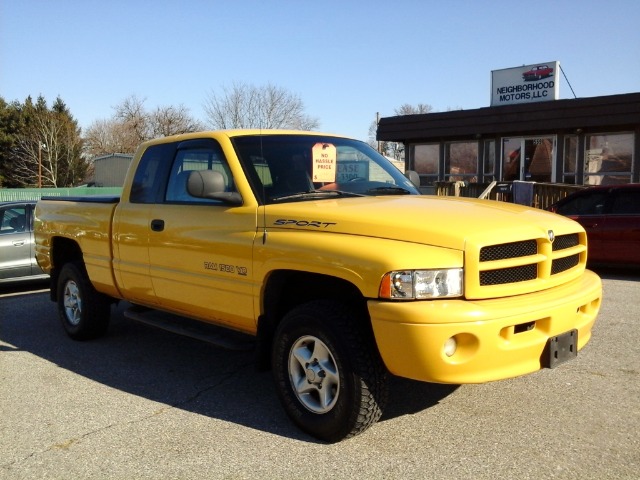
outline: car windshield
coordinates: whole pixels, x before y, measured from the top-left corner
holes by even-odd
[[[364,142],[336,137],[316,135],[269,134],[232,137],[232,142],[257,196],[263,204],[365,195],[395,195],[420,194],[415,186],[389,161]]]

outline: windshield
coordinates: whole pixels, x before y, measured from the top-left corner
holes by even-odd
[[[252,184],[255,194],[263,204],[269,204],[290,201],[314,200],[339,196],[384,195],[396,195],[419,194],[415,186],[391,163],[367,144],[356,140],[316,135],[268,134],[263,135],[240,136],[231,138],[236,152]]]

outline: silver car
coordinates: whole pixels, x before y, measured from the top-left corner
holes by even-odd
[[[0,202],[0,284],[29,280],[45,279],[49,277],[39,267],[35,259],[33,225],[35,201],[18,201],[14,202]]]

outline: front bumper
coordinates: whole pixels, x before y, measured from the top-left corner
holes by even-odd
[[[449,300],[394,302],[370,300],[368,306],[376,341],[383,360],[392,374],[421,381],[458,384],[479,383],[515,377],[542,369],[542,357],[549,338],[574,329],[578,330],[578,351],[590,341],[591,331],[601,305],[602,287],[600,278],[589,270],[581,277],[567,284],[537,293],[481,301]],[[445,354],[444,345],[451,336],[457,339],[457,351],[450,357]]]

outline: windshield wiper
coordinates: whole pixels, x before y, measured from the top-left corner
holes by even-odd
[[[382,187],[378,187],[369,189],[368,188],[367,193],[372,194],[381,194],[386,195],[386,194],[390,195],[399,194],[403,195],[407,194],[411,194],[411,192],[404,188],[396,186],[391,186],[387,187],[386,186]]]
[[[341,190],[317,190],[314,192],[319,193],[325,193],[323,192],[335,194],[337,196],[357,197],[362,196],[367,196],[361,193],[352,192]]]
[[[300,192],[274,197],[270,199],[273,201],[290,200],[306,198],[309,199],[332,197],[336,196],[353,197],[366,196],[358,193],[349,192],[338,190],[314,190],[312,191],[304,192]]]

